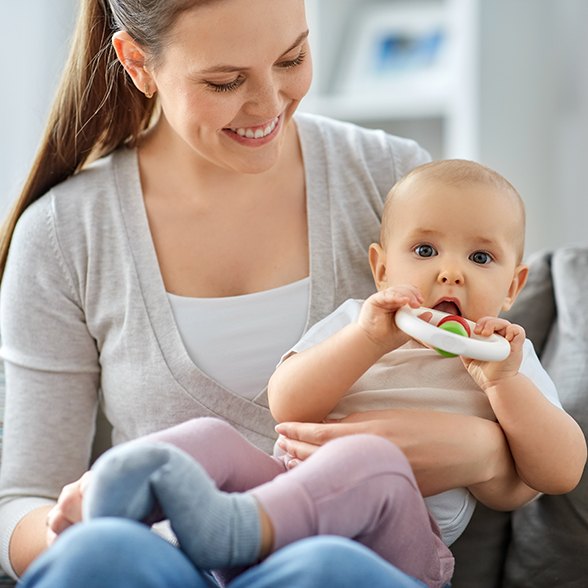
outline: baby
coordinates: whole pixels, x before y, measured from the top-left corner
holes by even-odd
[[[521,482],[517,491],[530,500],[537,492],[557,493],[569,491],[578,483],[586,458],[586,444],[578,425],[562,410],[554,385],[542,367],[522,328],[497,316],[511,307],[526,282],[527,268],[522,262],[525,224],[524,206],[516,190],[499,174],[471,161],[438,161],[418,167],[394,186],[386,200],[379,243],[370,245],[369,260],[378,291],[365,301],[349,300],[313,327],[284,358],[268,384],[270,408],[277,421],[321,422],[328,418],[386,418],[387,411],[419,409],[429,418],[440,411],[462,413],[499,422],[508,441]],[[252,564],[289,542],[318,533],[341,535],[357,539],[409,574],[432,586],[445,586],[451,578],[454,563],[448,546],[462,533],[472,515],[477,498],[491,505],[499,502],[499,486],[493,480],[467,488],[457,488],[423,499],[405,455],[389,440],[371,435],[353,435],[328,442],[291,470],[286,459],[269,456],[256,449],[227,424],[213,419],[198,419],[111,450],[97,462],[84,503],[85,517],[120,516],[147,521],[159,507],[168,518],[181,546],[199,567],[220,568]],[[502,362],[484,362],[461,357],[448,359],[407,336],[395,326],[395,311],[406,305],[415,308],[425,306],[463,316],[475,322],[476,335],[502,334],[510,344],[510,355]],[[287,438],[277,443],[288,452]]]

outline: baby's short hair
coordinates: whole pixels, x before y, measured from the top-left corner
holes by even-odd
[[[437,181],[447,184],[461,185],[472,183],[484,184],[493,187],[498,191],[511,195],[520,211],[522,224],[520,250],[520,257],[523,257],[525,226],[525,209],[523,201],[518,191],[509,181],[496,171],[484,165],[470,160],[458,159],[446,159],[444,160],[436,160],[416,167],[396,182],[388,194],[386,200],[383,213],[380,235],[380,242],[384,245],[392,216],[391,210],[395,195],[399,193],[410,181],[418,178],[427,180]]]

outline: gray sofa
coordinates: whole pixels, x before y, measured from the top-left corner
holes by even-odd
[[[588,586],[588,479],[585,473],[577,490],[562,496],[545,496],[514,513],[499,513],[479,506],[466,532],[452,547],[456,558],[456,573],[452,584],[453,588],[584,588]],[[530,272],[529,282],[509,315],[510,319],[523,325],[556,384],[564,407],[588,432],[588,248],[577,247],[539,253],[529,258]],[[108,437],[107,422],[100,424],[99,453]],[[0,411],[3,404],[3,378],[0,372]],[[0,586],[13,586],[7,580],[0,577]]]

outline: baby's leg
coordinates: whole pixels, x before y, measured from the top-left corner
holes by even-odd
[[[159,505],[169,521],[182,549],[199,568],[206,569],[252,564],[259,559],[262,545],[261,518],[258,503],[252,495],[247,493],[227,493],[219,490],[203,468],[188,454],[170,444],[159,442],[140,442],[117,446],[99,458],[92,468],[93,474],[83,500],[84,518],[119,517],[142,520],[150,515],[155,505]]]
[[[369,547],[403,571],[423,581],[428,586],[442,586],[450,580],[453,568],[453,557],[438,535],[418,488],[411,468],[403,453],[393,444],[382,438],[370,435],[354,435],[329,442],[307,460],[287,473],[252,491],[272,522],[274,533],[274,550],[304,537],[322,534],[354,538]]]
[[[186,452],[202,465],[219,488],[228,492],[242,492],[265,483],[286,470],[284,463],[270,456],[252,444],[228,423],[219,419],[205,417],[190,420],[178,425],[152,434],[142,438],[138,441],[160,441],[172,444]]]
[[[183,424],[113,448],[101,457],[92,468],[93,474],[83,502],[84,518],[115,516],[151,523],[168,517],[182,548],[197,565],[204,568],[227,567],[253,563],[259,558],[262,539],[265,547],[268,541],[267,529],[262,537],[260,527],[261,517],[258,504],[252,496],[238,492],[266,482],[285,470],[284,464],[255,447],[227,423],[217,419],[203,418],[190,421]],[[216,487],[226,491],[221,493]]]

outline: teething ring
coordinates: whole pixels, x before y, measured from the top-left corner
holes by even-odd
[[[489,337],[484,337],[474,334],[475,323],[462,317],[453,317],[459,319],[459,323],[468,323],[471,332],[470,336],[444,330],[437,325],[446,317],[452,317],[450,314],[430,308],[422,307],[416,309],[405,306],[398,310],[395,315],[395,321],[398,328],[415,339],[439,351],[442,355],[449,356],[461,355],[466,357],[483,361],[501,361],[508,357],[510,350],[510,345],[505,338],[497,334],[493,334]],[[432,314],[431,323],[418,317],[427,311]]]

